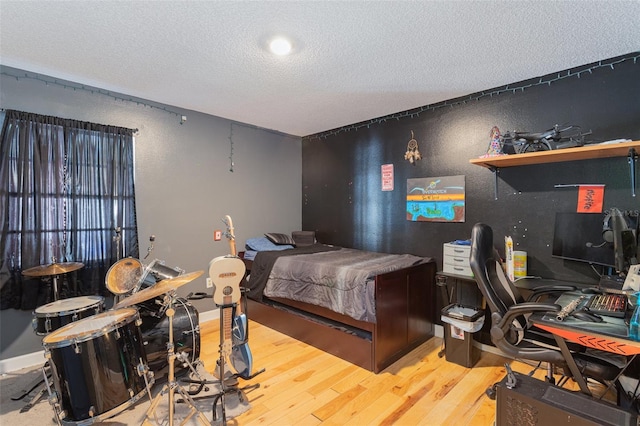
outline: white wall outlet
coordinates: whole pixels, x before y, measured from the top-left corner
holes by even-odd
[[[220,241],[222,237],[222,231],[220,230],[215,230],[214,233],[214,241]]]
[[[206,288],[211,288],[213,287],[213,283],[210,277],[207,277],[206,280]]]

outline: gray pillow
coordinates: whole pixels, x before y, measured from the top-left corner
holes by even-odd
[[[286,234],[278,233],[265,233],[265,237],[266,237],[272,242],[277,245],[290,245],[294,246],[295,242],[292,237]]]

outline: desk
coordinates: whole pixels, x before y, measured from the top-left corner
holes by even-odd
[[[535,313],[529,318],[533,325],[552,334],[566,359],[569,367],[582,392],[591,395],[567,346],[566,341],[577,343],[583,346],[625,356],[632,356],[640,353],[640,342],[629,339],[628,327],[623,318],[603,316],[604,321],[600,323],[583,321],[568,316],[562,321],[558,321],[555,314],[549,314]],[[578,291],[565,293],[557,299],[556,304],[563,307],[576,298],[585,294]]]
[[[514,284],[518,289],[526,291],[532,291],[537,288],[545,286],[572,286],[578,289],[592,287],[596,284],[575,283],[577,282],[555,280],[557,279],[544,278],[540,278],[526,277],[524,278],[519,278],[514,281]]]

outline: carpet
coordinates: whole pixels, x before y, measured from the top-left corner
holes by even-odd
[[[38,368],[29,368],[5,374],[0,379],[0,424],[5,425],[57,425],[55,411],[48,401],[49,394],[45,390],[43,395],[25,412],[29,399],[37,393],[34,391],[17,401],[12,399],[30,390],[31,386],[43,377],[42,370]],[[169,425],[169,396],[167,391],[159,399],[155,409],[149,418],[145,416],[151,405],[149,394],[145,391],[140,399],[132,404],[130,400],[115,408],[123,407],[123,410],[99,424],[112,426],[135,425]],[[204,370],[200,362],[195,367],[201,379],[207,383],[201,391],[191,396],[195,408],[213,425],[222,424],[222,407],[220,401],[216,405],[216,421],[213,420],[213,403],[220,390],[220,384],[216,377]],[[250,404],[244,391],[226,393],[225,398],[225,407],[226,421],[250,409]],[[174,424],[181,424],[191,413],[191,405],[183,401],[181,394],[176,389],[174,396]],[[193,373],[183,374],[176,381],[186,392],[196,392],[201,385],[187,383],[189,379],[195,380],[198,378]],[[156,381],[150,390],[153,401],[167,383],[166,375],[156,373]],[[195,412],[185,425],[202,425],[197,411]],[[227,373],[225,383],[229,383],[230,373]]]

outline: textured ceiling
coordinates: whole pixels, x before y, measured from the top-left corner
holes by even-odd
[[[640,1],[273,1],[0,1],[0,64],[171,105],[190,109],[294,135],[303,136],[453,98],[640,50]],[[266,51],[266,43],[275,35],[286,35],[294,41],[294,54],[277,58]]]

